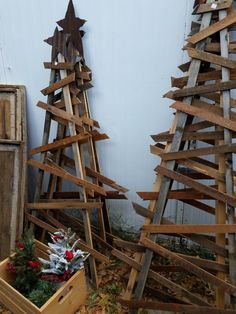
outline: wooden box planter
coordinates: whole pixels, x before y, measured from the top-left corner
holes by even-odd
[[[80,305],[84,304],[87,294],[86,284],[85,273],[83,269],[76,272],[41,308],[39,308],[31,302],[16,290],[10,284],[13,278],[12,274],[7,271],[7,264],[9,261],[9,257],[0,263],[0,302],[6,306],[11,311],[16,314],[50,314],[54,313],[59,314],[74,314],[78,309]],[[46,254],[47,246],[37,241],[36,242],[36,252],[38,256],[46,259],[48,255]]]

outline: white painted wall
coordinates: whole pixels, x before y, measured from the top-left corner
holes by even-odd
[[[110,135],[110,140],[106,141],[99,145],[100,157],[103,173],[130,189],[128,195],[129,201],[111,202],[109,206],[115,221],[127,227],[137,227],[142,223],[142,219],[134,214],[130,201],[143,202],[136,196],[136,191],[151,191],[155,178],[153,170],[160,160],[149,153],[149,146],[152,142],[149,135],[168,130],[173,117],[169,107],[170,101],[162,98],[163,94],[170,89],[170,77],[179,75],[177,66],[186,60],[181,49],[189,29],[193,0],[161,0],[74,0],[74,4],[77,14],[88,21],[84,28],[87,33],[84,40],[85,55],[87,63],[93,70],[94,88],[89,92],[91,112],[94,118],[99,121],[103,131]],[[0,83],[7,83],[22,84],[27,87],[29,139],[29,147],[40,145],[44,120],[44,112],[35,106],[38,100],[45,100],[39,90],[47,86],[49,78],[49,72],[43,68],[43,61],[50,61],[50,47],[43,40],[52,35],[57,21],[65,16],[68,0],[42,0],[38,1],[26,0],[0,0]],[[174,209],[170,209],[168,215],[175,216]],[[34,177],[30,176],[30,187],[34,181]]]

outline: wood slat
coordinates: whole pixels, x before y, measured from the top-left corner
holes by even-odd
[[[188,40],[189,43],[195,44],[208,37],[222,30],[223,29],[228,27],[235,23],[236,23],[236,13],[234,12],[230,14],[227,17],[220,21],[213,24],[202,30],[198,33],[190,37]]]
[[[227,225],[227,224],[205,225],[196,225],[192,224],[186,225],[187,224],[181,225],[161,225],[151,224],[149,225],[143,225],[141,229],[143,231],[152,233],[171,234],[176,234],[180,233],[185,234],[185,233],[189,234],[194,233],[192,234],[203,233],[236,233],[236,224]]]
[[[167,198],[170,199],[182,200],[182,199],[186,200],[199,199],[212,199],[212,197],[210,197],[203,193],[197,191],[193,189],[186,189],[186,191],[182,190],[178,191],[178,190],[173,191],[169,191]],[[159,192],[137,192],[138,196],[144,200],[157,200],[159,196]]]
[[[190,305],[186,305],[175,303],[167,303],[154,301],[138,300],[128,300],[119,298],[118,301],[122,306],[127,307],[131,309],[145,309],[162,311],[166,311],[174,313],[198,314],[202,313],[215,314],[235,314],[235,310],[226,310],[218,308],[215,308],[203,306]]]
[[[159,173],[170,178],[171,179],[184,184],[198,191],[206,194],[211,197],[215,199],[231,205],[235,207],[236,205],[236,198],[232,196],[222,192],[220,192],[213,188],[205,185],[194,180],[181,174],[174,171],[161,166],[158,166],[158,173]]]
[[[178,300],[189,303],[189,301],[199,305],[208,305],[210,306],[207,302],[193,294],[179,285],[176,284],[172,281],[157,273],[150,269],[149,269],[148,273],[148,277],[162,285],[166,287],[170,290],[174,292]],[[131,266],[133,268],[139,271],[141,270],[141,264],[118,250],[115,249],[112,251],[112,255]]]
[[[215,215],[215,208],[211,206],[196,200],[192,199],[188,200],[189,199],[180,199],[180,201],[181,201],[192,206],[196,208],[204,211],[210,214]],[[133,207],[137,214],[141,215],[142,217],[152,219],[153,217],[153,213],[147,209],[135,203],[132,203]]]
[[[48,151],[63,148],[65,148],[71,145],[72,143],[77,142],[83,142],[92,136],[89,133],[85,132],[84,132],[77,135],[64,138],[60,140],[57,140],[52,143],[34,148],[28,153],[31,155],[32,155]]]
[[[57,90],[69,84],[75,80],[75,73],[71,73],[71,74],[57,82],[52,84],[51,85],[47,87],[42,90],[41,89],[41,93],[45,96],[52,93]]]
[[[192,48],[188,48],[188,53],[189,57],[203,61],[205,61],[213,64],[218,65],[231,69],[235,69],[236,67],[236,61],[232,60],[207,52],[202,51]]]
[[[67,201],[55,202],[55,199],[54,202],[49,202],[32,203],[28,203],[26,204],[26,208],[31,209],[72,209],[70,208],[77,209],[93,209],[98,208],[96,209],[102,208],[103,204],[102,202],[90,202],[92,203],[87,202],[69,201]]]
[[[37,106],[45,110],[46,110],[54,115],[67,121],[75,123],[78,126],[83,126],[83,122],[81,118],[72,114],[69,113],[63,110],[57,108],[53,106],[40,101],[41,102],[38,102]]]
[[[201,148],[190,150],[185,150],[177,152],[163,153],[157,154],[164,160],[176,160],[184,158],[188,158],[201,156],[208,155],[223,153],[231,152],[235,153],[236,151],[236,144],[230,144],[228,145],[220,145],[213,147],[209,147]]]
[[[64,119],[63,120],[74,123],[78,126],[83,126],[83,123],[89,126],[98,128],[100,127],[98,122],[95,120],[88,118],[84,116],[80,117],[77,115],[72,114],[74,113],[70,113],[51,105],[49,105],[45,103],[40,101],[41,102],[38,102],[37,106],[43,109],[48,111],[52,114],[56,116],[60,119]],[[59,120],[60,124],[62,122]]]
[[[195,141],[214,140],[222,140],[224,135],[223,131],[210,131],[208,132],[184,132],[182,140],[185,141]],[[162,142],[166,141],[167,142],[171,142],[173,139],[173,134],[169,134],[168,132],[164,132],[166,133],[161,133],[154,135],[151,136],[154,141],[158,142]],[[233,135],[236,136],[236,133]]]
[[[94,177],[98,179],[98,181],[111,187],[119,191],[125,193],[129,191],[125,188],[117,184],[116,183],[116,182],[104,176],[92,169],[87,167],[85,167],[86,174],[90,176]]]
[[[198,77],[197,82],[200,83],[208,81],[219,80],[223,77],[222,76],[221,70],[216,70],[212,71],[204,73],[200,73]],[[188,80],[188,76],[185,76],[177,78],[175,77],[171,77],[171,83],[172,87],[175,87],[182,88],[185,86],[186,86]],[[231,70],[230,80],[235,80],[236,78],[236,72],[235,70]]]
[[[98,193],[102,195],[106,195],[106,193],[103,188],[84,180],[78,177],[74,176],[67,172],[51,166],[42,163],[32,159],[28,161],[28,164],[32,166],[37,168],[55,175],[73,183],[77,185],[82,186],[90,190],[96,191]]]
[[[177,253],[177,255],[204,269],[214,272],[219,271],[226,273],[228,273],[229,269],[228,265],[216,262],[211,260],[203,259],[198,257],[181,254]],[[145,247],[145,246],[139,243],[135,243],[118,239],[114,239],[113,243],[118,247],[131,250],[135,252],[144,252],[146,248]]]
[[[196,265],[190,262],[181,256],[155,243],[147,238],[141,240],[141,244],[142,244],[147,248],[154,251],[163,257],[175,261],[176,264],[183,267],[189,272],[201,278],[204,278],[204,280],[218,287],[219,287],[229,294],[236,296],[236,287],[217,277],[213,275],[202,269]]]
[[[191,124],[186,125],[185,128],[184,133],[185,131],[189,132],[193,132],[204,129],[208,128],[214,125],[212,124],[214,123],[212,123],[208,121],[202,121],[198,122]]]
[[[196,8],[193,12],[193,14],[202,14],[204,13],[217,11],[230,8],[233,2],[232,0],[221,0],[223,1],[219,1],[210,3],[201,4],[198,6]]]
[[[201,95],[209,93],[227,90],[234,89],[236,88],[236,80],[230,80],[230,81],[215,83],[216,84],[203,85],[192,87],[184,88],[180,90],[172,91],[170,91],[163,96],[172,99],[177,99],[179,98],[192,96]]]
[[[44,62],[44,67],[45,69],[62,70],[73,70],[73,68],[74,66],[72,62]]]
[[[186,105],[181,102],[175,102],[175,103],[170,106],[170,107],[181,111],[191,115],[194,116],[204,119],[210,122],[223,127],[231,130],[235,132],[236,130],[236,122],[233,121],[229,119],[221,117],[220,115],[212,113],[207,110],[204,110],[204,109]]]
[[[214,42],[212,43],[208,43],[205,48],[205,51],[214,52],[218,52],[216,53],[220,52],[220,43]],[[236,44],[234,42],[230,42],[228,45],[229,54],[230,53],[235,53],[236,51]]]

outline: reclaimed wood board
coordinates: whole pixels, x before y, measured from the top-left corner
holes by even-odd
[[[195,44],[208,37],[230,26],[235,23],[236,23],[236,13],[234,12],[230,14],[222,20],[213,24],[202,30],[198,33],[190,37],[188,40],[189,43]]]
[[[0,140],[0,171],[1,175],[0,186],[0,199],[1,209],[0,232],[0,259],[5,258],[15,247],[16,240],[20,239],[23,228],[23,217],[26,188],[26,146],[27,142],[26,127],[26,114],[25,89],[23,86],[9,85],[0,85]]]

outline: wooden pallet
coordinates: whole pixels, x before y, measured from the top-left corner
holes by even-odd
[[[151,146],[151,152],[161,157],[161,164],[155,169],[157,176],[152,192],[138,192],[143,199],[150,200],[148,209],[134,203],[134,208],[137,213],[145,217],[145,222],[141,230],[140,243],[129,247],[135,252],[134,259],[115,249],[112,253],[132,267],[126,291],[121,303],[129,307],[131,313],[137,313],[137,308],[145,308],[177,312],[192,313],[235,313],[236,305],[236,247],[235,238],[236,230],[234,209],[236,205],[236,196],[234,191],[235,179],[235,170],[233,166],[233,155],[235,151],[235,145],[232,140],[235,136],[235,116],[231,108],[235,108],[235,100],[231,95],[231,90],[236,88],[236,82],[233,76],[236,66],[235,62],[229,57],[229,48],[232,54],[232,43],[228,43],[231,28],[236,22],[236,14],[232,7],[232,1],[207,1],[197,2],[193,14],[200,14],[200,22],[199,27],[194,24],[186,48],[191,58],[189,62],[179,67],[183,72],[188,72],[186,76],[171,79],[173,86],[179,89],[170,91],[164,96],[177,101],[170,107],[176,109],[175,117],[170,131],[152,136],[157,143]],[[172,282],[153,269],[152,262],[154,253],[171,262],[172,269],[177,266],[197,277],[204,280],[216,288],[215,304],[211,304],[193,293],[183,288],[180,283]],[[228,267],[227,271],[220,269],[212,272],[212,265],[210,261],[204,260],[203,264],[196,264],[196,259],[189,260],[188,256],[180,256],[156,243],[159,234],[166,234],[188,239],[206,248],[216,256],[214,267]],[[176,225],[164,218],[169,199],[174,199],[190,205],[200,211],[207,212],[215,217],[215,224],[209,225]],[[176,297],[181,305],[172,302],[165,299],[165,303],[145,301],[143,295],[149,277],[156,281],[169,290],[169,299]],[[225,294],[230,295],[232,310],[227,310],[228,305],[225,298]],[[180,183],[186,187],[180,190],[174,189],[174,182]],[[215,206],[209,205],[208,199],[215,201]],[[115,241],[116,245],[122,247],[124,243]]]
[[[94,244],[99,241],[102,246],[110,247],[106,238],[111,229],[109,215],[106,205],[106,199],[111,191],[115,199],[125,198],[124,194],[128,190],[114,181],[101,174],[100,166],[95,142],[109,138],[99,131],[99,123],[91,118],[87,92],[91,87],[92,72],[85,63],[83,51],[81,27],[86,21],[76,17],[72,1],[70,0],[65,18],[57,23],[63,30],[56,28],[52,37],[45,41],[52,46],[52,61],[44,63],[44,67],[50,71],[50,84],[41,91],[43,95],[47,97],[47,103],[40,101],[36,106],[46,111],[42,144],[41,146],[34,148],[29,152],[31,156],[40,154],[39,160],[32,159],[28,161],[29,165],[39,168],[37,178],[34,202],[26,205],[26,218],[30,223],[43,229],[41,240],[45,238],[45,231],[51,231],[57,228],[64,228],[71,226],[79,230],[83,248],[91,253],[89,259],[90,271],[93,282],[96,286],[98,282],[95,259],[110,262],[107,257],[97,251]],[[90,213],[93,209],[97,213],[98,228],[94,230],[90,221]],[[54,141],[49,142],[52,120],[57,123],[57,133]],[[69,182],[73,190],[69,191],[65,189],[65,182]],[[107,192],[105,187],[109,187],[112,190]],[[49,174],[49,180],[45,174]],[[77,215],[73,216],[76,210]]]

